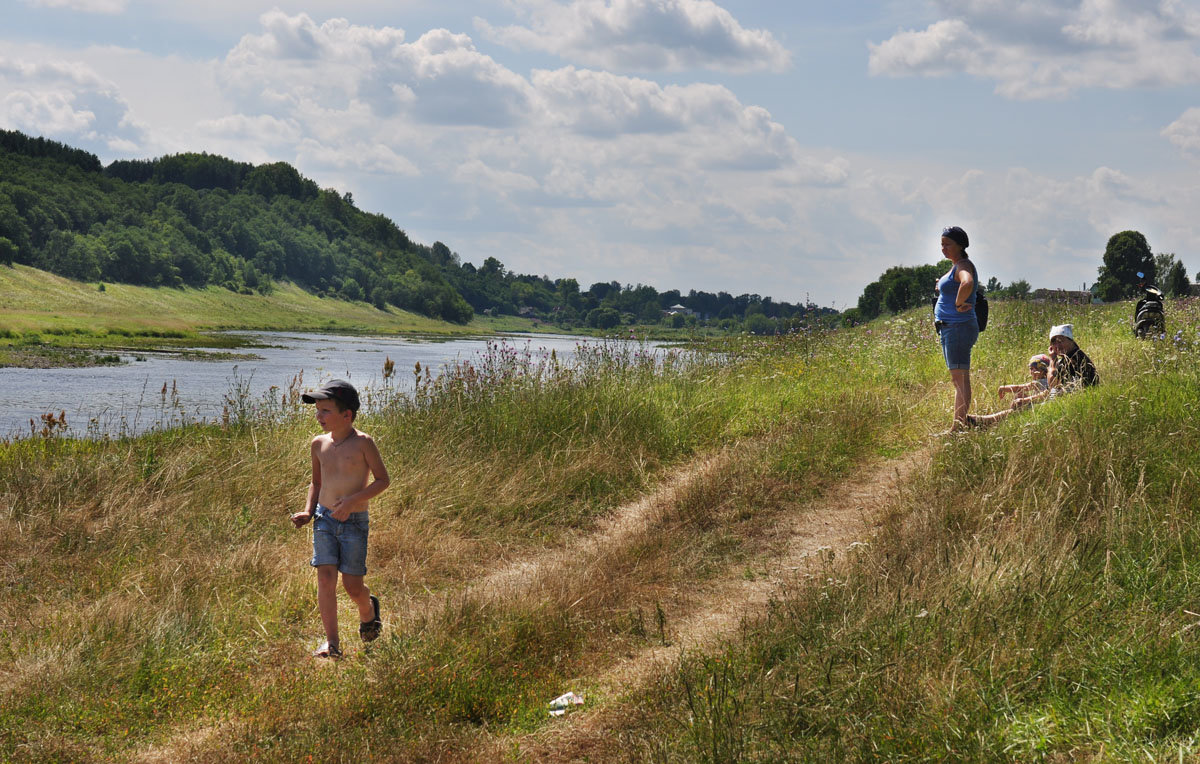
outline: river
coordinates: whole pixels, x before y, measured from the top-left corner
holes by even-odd
[[[346,378],[360,388],[382,385],[385,359],[395,362],[394,388],[412,390],[414,364],[432,368],[434,374],[455,360],[469,360],[487,347],[487,342],[503,342],[517,349],[548,354],[552,349],[566,361],[583,338],[558,335],[515,335],[487,338],[432,340],[404,337],[350,336],[293,332],[245,332],[264,346],[244,350],[258,358],[233,361],[194,360],[163,353],[141,353],[121,356],[126,363],[116,366],[40,369],[0,368],[0,386],[4,403],[0,410],[0,438],[25,437],[31,433],[31,419],[40,430],[43,414],[66,412],[66,433],[77,436],[135,434],[188,422],[220,419],[227,395],[242,391],[259,400],[272,386],[284,390],[301,374],[304,389],[312,389],[330,378]]]

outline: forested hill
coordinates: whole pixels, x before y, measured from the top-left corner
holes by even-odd
[[[432,250],[416,245],[386,217],[357,210],[350,197],[319,187],[284,162],[257,166],[207,154],[183,154],[145,161],[117,161],[104,168],[94,155],[51,141],[0,130],[0,263],[20,262],[79,280],[106,280],[148,285],[201,287],[213,283],[236,291],[268,291],[273,280],[286,279],[319,294],[385,303],[458,323],[470,320],[473,309],[447,279]]]
[[[319,295],[369,301],[381,308],[390,305],[452,322],[467,323],[475,312],[522,313],[568,325],[612,326],[624,318],[658,322],[663,310],[680,303],[700,316],[760,330],[776,330],[814,307],[778,303],[759,295],[659,292],[652,287],[599,283],[582,292],[575,279],[514,274],[492,257],[476,269],[439,241],[428,247],[414,242],[389,218],[357,209],[350,195],[322,188],[285,162],[254,165],[215,155],[187,153],[146,160],[117,160],[105,167],[94,154],[50,140],[0,129],[0,264],[22,263],[78,280],[122,282],[156,286],[220,286],[240,292],[269,291],[276,280],[287,280]],[[674,321],[697,319],[680,312]]]

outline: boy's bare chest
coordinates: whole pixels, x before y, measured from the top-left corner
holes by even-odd
[[[318,456],[324,477],[336,479],[352,479],[360,477],[365,474],[366,468],[365,460],[360,449],[352,447],[348,444],[327,444],[319,451]]]
[[[362,457],[362,453],[357,449],[343,449],[337,446],[325,446],[318,456],[323,471],[331,471],[331,473],[358,473],[366,468],[366,463]]]

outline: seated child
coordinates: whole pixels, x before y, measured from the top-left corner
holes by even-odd
[[[999,411],[989,415],[968,415],[967,420],[968,424],[974,426],[985,426],[1000,421],[1015,411],[1025,408],[1049,396],[1049,370],[1052,361],[1046,354],[1036,354],[1029,359],[1029,370],[1031,381],[1023,384],[1003,385],[998,388],[998,395],[1002,398],[1010,392],[1014,397],[1009,409]]]
[[[1050,397],[1095,385],[1100,381],[1093,363],[1074,340],[1072,324],[1054,326],[1050,331],[1050,343],[1048,352],[1051,359],[1050,376]]]

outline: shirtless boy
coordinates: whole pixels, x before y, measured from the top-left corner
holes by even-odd
[[[316,420],[324,432],[311,440],[312,475],[305,510],[290,516],[297,529],[315,518],[311,565],[317,569],[318,605],[326,640],[314,653],[315,658],[340,658],[337,607],[337,579],[340,571],[344,590],[358,608],[361,637],[365,643],[377,639],[382,627],[379,601],[365,584],[368,529],[368,502],[388,487],[390,479],[373,439],[353,426],[360,402],[355,387],[343,380],[332,380],[317,391],[302,395],[303,402],[316,405]]]

